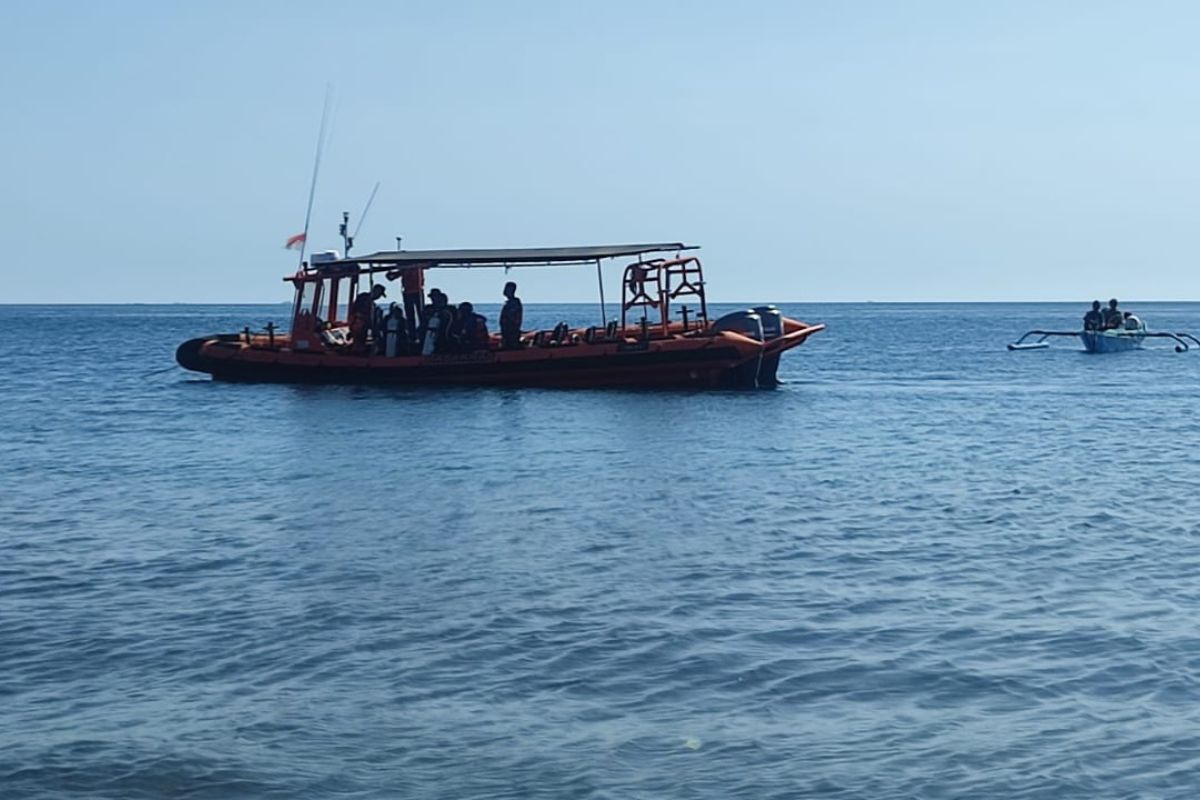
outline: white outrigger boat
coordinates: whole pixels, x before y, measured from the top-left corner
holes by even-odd
[[[1189,342],[1194,346],[1200,347],[1200,340],[1190,334],[1167,332],[1149,332],[1143,325],[1135,329],[1126,329],[1122,328],[1101,330],[1059,331],[1031,330],[1022,335],[1016,342],[1007,345],[1009,351],[1043,349],[1050,347],[1047,339],[1054,337],[1076,337],[1080,338],[1087,353],[1110,353],[1141,349],[1145,338],[1161,338],[1173,340],[1175,352],[1181,353],[1190,349]],[[1039,337],[1031,341],[1025,341],[1033,337]]]

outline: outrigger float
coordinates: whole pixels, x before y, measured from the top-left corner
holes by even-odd
[[[697,249],[679,242],[625,245],[524,249],[410,251],[379,252],[363,256],[317,254],[294,274],[283,278],[295,288],[290,329],[284,333],[270,323],[264,332],[244,331],[193,338],[177,348],[176,359],[181,366],[221,380],[342,384],[460,384],[564,387],[659,386],[751,388],[775,386],[781,353],[798,346],[826,326],[785,318],[772,305],[731,313],[710,322],[701,260],[685,252]],[[373,285],[380,272],[393,278],[407,270],[556,265],[596,266],[603,325],[576,329],[560,323],[555,329],[523,332],[518,347],[502,349],[500,337],[493,333],[487,345],[468,352],[422,354],[418,347],[375,346],[363,352],[347,343],[349,304],[364,283]],[[635,257],[623,270],[621,320],[608,321],[603,296],[602,260]]]
[[[1136,329],[1121,329],[1062,331],[1031,330],[1006,347],[1011,351],[1042,349],[1050,347],[1047,339],[1054,337],[1076,337],[1080,338],[1087,353],[1110,353],[1141,349],[1144,340],[1148,338],[1161,338],[1173,340],[1175,352],[1180,353],[1189,351],[1189,342],[1194,346],[1200,346],[1200,340],[1190,334],[1166,332],[1149,332],[1143,326]],[[1039,337],[1032,341],[1025,341],[1033,337]]]

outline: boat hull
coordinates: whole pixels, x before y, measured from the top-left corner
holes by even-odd
[[[290,349],[285,338],[276,346],[263,346],[235,334],[187,340],[175,354],[179,365],[227,381],[338,384],[422,385],[427,384],[508,385],[558,387],[655,387],[746,388],[758,386],[765,345],[743,336],[724,332],[713,336],[662,340],[609,342],[548,348],[524,348],[517,350],[486,350],[457,354],[390,357],[352,354],[330,350],[311,352]],[[813,326],[786,344],[794,347],[823,326]]]
[[[1105,330],[1107,331],[1084,331],[1079,334],[1087,353],[1105,353],[1124,352],[1141,348],[1145,337],[1144,331]]]

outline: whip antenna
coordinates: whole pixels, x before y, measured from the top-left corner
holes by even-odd
[[[348,257],[372,203],[380,184],[381,183],[377,182],[369,197],[358,224],[353,233],[351,235],[348,228],[350,215],[348,211],[343,211],[342,218],[342,222],[339,227],[339,233],[343,240],[344,252],[344,256]]]
[[[299,260],[301,266],[303,265],[308,233],[310,225],[311,215],[323,149],[326,139],[326,133],[328,128],[332,96],[332,86],[327,84],[324,101],[322,117],[319,131],[313,170],[308,200]]]
[[[352,239],[357,238],[358,234],[361,229],[378,190],[380,188],[381,182],[377,181],[367,201],[354,232]]]

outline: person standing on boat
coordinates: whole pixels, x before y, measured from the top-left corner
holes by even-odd
[[[520,347],[521,326],[523,322],[523,306],[521,301],[516,295],[517,286],[515,282],[509,281],[504,285],[503,294],[506,300],[500,315],[500,327],[503,349],[514,349]]]
[[[425,270],[421,267],[405,270],[401,278],[404,311],[409,327],[410,337],[415,337],[416,326],[424,321],[419,318],[423,309],[424,276]]]
[[[416,340],[418,328],[425,322],[423,311],[424,279],[425,268],[419,266],[403,269],[394,269],[387,272],[387,280],[401,279],[403,310],[410,340]]]
[[[1084,315],[1083,322],[1085,331],[1091,331],[1100,330],[1104,322],[1104,316],[1101,310],[1101,302],[1094,299],[1091,310]]]
[[[362,292],[355,299],[351,308],[349,324],[351,340],[355,351],[362,352],[366,351],[368,334],[374,324],[376,314],[375,307],[375,301],[386,295],[386,288],[381,284],[375,284],[369,292]]]
[[[1124,319],[1122,312],[1118,308],[1118,302],[1116,298],[1110,299],[1108,307],[1103,312],[1103,327],[1106,329],[1118,329],[1123,327]]]

